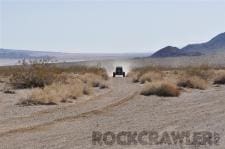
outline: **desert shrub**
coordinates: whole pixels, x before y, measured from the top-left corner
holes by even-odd
[[[207,81],[197,76],[193,76],[191,77],[184,77],[179,80],[177,84],[177,85],[181,87],[192,88],[197,89],[201,89],[203,90],[207,88]]]
[[[134,83],[140,82],[139,81],[139,80],[138,76],[133,76],[132,81]]]
[[[85,95],[89,95],[93,93],[93,91],[91,87],[87,85],[85,85],[83,89],[83,94]]]
[[[20,104],[31,105],[46,105],[57,104],[61,102],[72,102],[72,99],[76,99],[81,96],[84,95],[89,95],[93,93],[93,87],[97,86],[103,89],[104,88],[108,87],[101,76],[99,76],[95,74],[90,74],[90,73],[82,75],[70,73],[63,73],[59,75],[58,74],[57,78],[52,84],[44,86],[43,88],[33,88],[29,97]],[[97,82],[98,85],[94,84],[96,80],[98,80],[99,78],[99,82]]]
[[[77,66],[77,65],[69,67],[65,67],[61,66],[61,67],[55,64],[51,64],[46,61],[40,61],[30,61],[29,63],[23,62],[22,65],[18,66],[2,67],[0,69],[0,74],[3,75],[10,74],[10,84],[15,88],[27,88],[42,87],[42,89],[45,85],[49,85],[53,83],[53,82],[62,81],[68,77],[69,76],[64,76],[60,74],[81,74],[83,75],[89,73],[93,74],[97,76],[102,79],[107,80],[108,78],[107,72],[104,68],[94,67],[83,66],[81,65]]]
[[[30,65],[26,65],[20,66],[16,72],[13,72],[10,78],[10,83],[16,88],[26,88],[39,87],[43,87],[52,83],[54,80],[56,76],[56,72],[55,72],[54,68],[53,68],[47,64],[32,64]]]
[[[222,72],[218,74],[214,80],[214,84],[225,84],[225,72]]]
[[[17,71],[17,67],[14,66],[13,70],[12,67],[13,66],[0,66],[0,75],[1,77],[5,77],[10,76],[13,72]]]
[[[162,77],[162,73],[160,73],[156,71],[150,71],[148,72],[147,72],[142,75],[141,75],[139,79],[140,83],[142,83],[142,84],[146,82],[152,82],[154,80],[160,80],[164,77]]]
[[[93,80],[92,83],[92,87],[99,87],[101,83],[99,80]]]
[[[159,80],[163,78],[163,74],[162,69],[164,68],[149,66],[144,66],[146,67],[142,67],[134,68],[129,72],[127,76],[132,78],[132,82],[136,83],[137,82],[144,83],[148,81],[149,82],[153,81],[154,80]]]
[[[127,77],[128,77],[132,78],[132,82],[135,83],[139,82],[139,78],[140,76],[139,72],[138,72],[130,71],[132,72],[128,72]]]
[[[151,95],[164,96],[175,97],[180,95],[180,91],[177,87],[177,86],[171,83],[165,82],[151,82],[153,83],[148,83],[144,85],[144,87],[141,92],[141,94],[147,96]]]
[[[69,73],[63,73],[65,72],[62,73],[57,75],[57,77],[56,77],[54,82],[58,82],[64,84],[70,84],[74,83],[75,80],[75,84],[77,80],[81,80],[80,75],[79,74]]]
[[[201,65],[203,66],[195,67],[190,67],[184,68],[185,75],[192,76],[196,76],[201,78],[202,79],[206,80],[211,79],[214,74],[213,68],[212,70],[209,66],[205,65]]]
[[[83,74],[81,75],[86,74],[88,73],[97,75],[101,77],[105,80],[108,80],[109,77],[105,68],[98,67],[92,66],[78,65],[74,65],[76,66],[64,67],[57,67],[57,69],[61,72],[68,73]]]
[[[99,87],[101,89],[109,88],[109,87],[106,83],[102,82]]]
[[[87,73],[81,76],[81,80],[83,80],[83,82],[89,84],[93,87],[99,87],[102,82],[103,82],[103,78],[100,76],[93,73]]]
[[[141,76],[142,75],[145,73],[150,72],[148,71],[160,72],[164,69],[166,68],[162,68],[158,66],[143,66],[145,67],[140,67],[134,68],[130,71],[133,72],[139,72]]]
[[[71,99],[75,99],[83,95],[90,95],[93,91],[92,87],[100,87],[104,88],[102,84],[107,78],[105,69],[100,68],[80,66],[68,67],[58,67],[57,65],[45,63],[28,63],[30,64],[25,64],[16,67],[17,72],[12,69],[13,74],[10,78],[10,83],[16,88],[32,88],[31,95],[21,103],[26,105],[49,104],[56,104],[60,102],[64,102],[71,101]]]
[[[80,95],[81,97],[84,93],[88,94],[92,92],[86,88],[85,89],[84,83],[80,80],[76,79],[78,80],[75,80],[69,84],[55,83],[48,85],[43,88],[38,88],[32,89],[31,95],[29,96],[27,100],[23,101],[23,103],[27,103],[27,101],[31,102],[33,105],[33,103],[40,104],[50,104],[52,103],[57,104],[60,102],[64,102],[68,100],[69,99],[77,99]]]
[[[86,73],[81,75],[72,73],[63,73],[59,75],[58,76],[57,81],[60,82],[61,82],[65,84],[72,83],[74,80],[79,79],[85,83],[86,85],[87,86],[105,88],[102,86],[105,86],[106,88],[105,82],[106,82],[104,78],[103,77],[93,73]]]

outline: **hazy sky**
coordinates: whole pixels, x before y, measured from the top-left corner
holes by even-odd
[[[151,0],[101,0],[79,0],[1,0],[0,14],[0,47],[3,48],[56,51],[71,52],[103,52],[107,53],[112,52],[152,52],[168,45],[182,47],[189,43],[205,42],[216,35],[225,31],[225,0]]]

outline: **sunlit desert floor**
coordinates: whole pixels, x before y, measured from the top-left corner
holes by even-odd
[[[73,103],[66,103],[58,105],[22,106],[16,104],[29,93],[29,90],[16,90],[16,94],[10,94],[0,93],[0,148],[5,149],[17,148],[24,149],[51,148],[56,149],[63,148],[67,149],[100,148],[162,148],[166,149],[193,148],[214,148],[223,149],[225,145],[225,97],[225,85],[211,85],[207,90],[184,89],[179,97],[169,97],[147,96],[140,95],[141,84],[133,83],[130,78],[119,78],[110,78],[109,83],[110,88],[103,90],[96,90],[95,94],[89,97],[84,96]],[[151,146],[147,145],[133,145],[127,146],[115,144],[111,146],[105,145],[92,145],[92,132],[95,131],[105,132],[110,131],[114,132],[127,131],[142,131],[142,130],[163,132],[164,131],[204,131],[217,132],[221,137],[219,145],[207,146],[200,146],[162,145]]]

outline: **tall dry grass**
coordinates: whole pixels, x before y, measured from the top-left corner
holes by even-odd
[[[101,89],[106,88],[108,87],[106,83],[106,81],[104,77],[91,73],[87,73],[81,76],[80,77],[83,82],[90,85],[90,86],[95,87],[100,87]]]
[[[200,78],[205,80],[209,80],[212,79],[215,74],[215,70],[207,65],[200,65],[202,66],[194,67],[188,67],[182,68],[182,70],[184,74],[184,75],[191,76],[191,77],[196,76]]]
[[[138,82],[142,83],[155,81],[163,79],[163,71],[162,73],[161,68],[154,67],[150,66],[145,67],[135,68],[130,71],[127,76],[132,78],[132,80],[134,83]]]
[[[139,79],[140,83],[142,83],[142,84],[146,82],[149,82],[161,80],[163,77],[162,73],[155,71],[150,71],[148,72],[147,72],[141,75]]]
[[[196,76],[187,76],[182,78],[178,81],[177,85],[181,87],[191,88],[195,89],[199,89],[203,90],[207,88],[208,84],[208,82],[200,77]]]
[[[46,104],[44,105],[53,104],[57,104],[61,102],[72,102],[72,100],[84,95],[91,95],[93,92],[93,87],[98,87],[101,89],[108,88],[103,77],[92,73],[83,74],[83,75],[79,74],[67,73],[63,73],[58,76],[54,83],[47,85],[42,88],[38,88],[32,89],[31,96],[29,96],[26,100],[21,103],[27,105]]]
[[[208,83],[212,80],[215,75],[216,69],[208,66],[209,65],[202,65],[197,67],[188,66],[190,67],[176,68],[171,68],[173,69],[165,68],[160,68],[150,66],[148,67],[142,67],[133,69],[128,75],[128,76],[132,78],[133,82],[141,82],[139,83],[152,82],[162,80],[177,83],[178,86],[191,88],[200,89],[206,89],[208,85]],[[219,76],[217,80],[223,80],[223,77]],[[221,81],[216,81],[219,82]]]
[[[40,87],[44,87],[45,85],[49,85],[54,82],[58,73],[51,67],[47,65],[43,64],[44,65],[36,64],[31,64],[33,65],[26,66],[22,66],[15,72],[13,71],[10,77],[10,81],[11,85],[15,88],[27,88]]]
[[[10,71],[12,74],[10,77],[10,84],[15,88],[32,88],[31,95],[21,103],[24,104],[30,105],[37,104],[56,104],[60,102],[65,102],[70,101],[79,97],[83,95],[89,95],[93,93],[93,87],[98,87],[102,89],[107,88],[106,81],[108,77],[105,69],[96,67],[76,66],[66,68],[58,67],[56,65],[45,63],[31,63],[27,64],[24,64],[20,66],[16,66],[15,68],[11,68]]]
[[[225,71],[222,71],[218,72],[218,73],[215,78],[213,83],[216,84],[225,84]]]
[[[183,72],[182,76],[178,81],[177,85],[181,87],[191,88],[196,89],[200,89],[202,90],[207,89],[209,82],[209,81],[213,79],[216,70],[212,68],[207,65],[201,65],[203,66],[195,67],[191,67],[183,68],[182,71]]]
[[[32,93],[30,97],[31,103],[32,101],[42,104],[54,103],[57,104],[57,103],[66,101],[69,99],[76,99],[81,96],[82,96],[84,91],[84,87],[82,83],[81,82],[77,82],[77,84],[68,84],[54,83],[48,86],[46,86],[42,89],[38,88],[37,89],[33,89]]]
[[[127,77],[128,77],[132,78],[132,82],[136,83],[139,82],[140,74],[141,73],[137,72],[131,71],[132,72],[128,72]]]
[[[141,94],[146,96],[153,95],[161,96],[176,97],[180,95],[180,91],[176,85],[168,82],[153,82],[151,83],[146,83],[143,88],[141,92]]]
[[[15,88],[26,88],[43,87],[51,84],[57,80],[59,75],[66,73],[80,74],[83,75],[89,73],[97,75],[95,76],[99,76],[103,79],[107,81],[108,77],[106,70],[103,68],[98,67],[78,66],[64,67],[60,67],[54,64],[49,64],[48,62],[44,61],[30,61],[29,63],[25,63],[25,62],[21,65],[20,66],[16,66],[0,67],[0,75],[3,76],[8,76],[10,81],[9,81],[11,85]]]
[[[85,94],[86,95],[88,95],[92,93],[92,88],[88,86],[80,79],[78,75],[64,73],[63,75],[58,76],[58,80],[49,85],[47,85],[42,88],[33,88],[31,91],[31,95],[20,104],[30,105],[45,104],[43,105],[53,104],[57,104],[61,102],[65,102],[70,101],[79,97]]]

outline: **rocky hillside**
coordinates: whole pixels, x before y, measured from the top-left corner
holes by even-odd
[[[161,49],[154,53],[151,57],[169,57],[186,56],[193,56],[206,55],[210,54],[221,53],[221,52],[225,53],[225,33],[221,33],[209,41],[204,43],[194,44],[190,44],[181,49],[174,47],[169,46]]]

